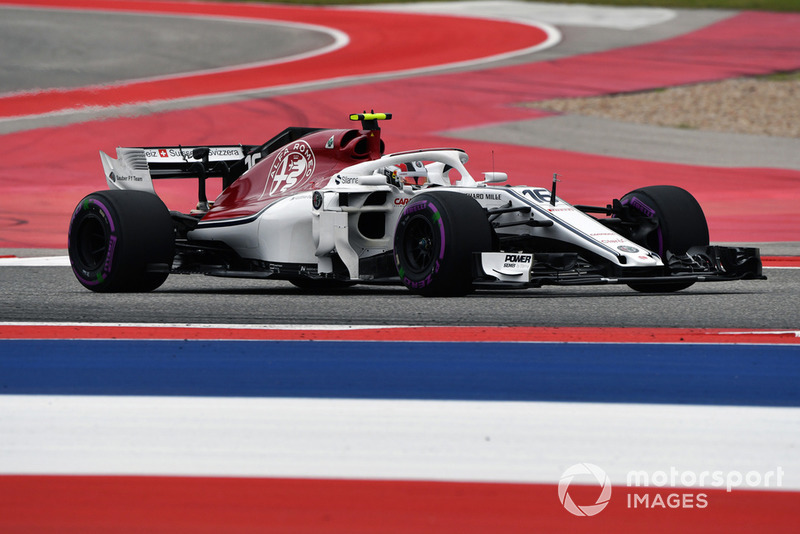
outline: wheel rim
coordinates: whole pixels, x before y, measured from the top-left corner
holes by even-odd
[[[404,244],[405,257],[408,263],[407,269],[418,274],[424,272],[433,264],[435,256],[435,234],[433,226],[427,218],[419,216],[411,219],[406,226]]]
[[[100,268],[106,259],[108,247],[108,234],[103,220],[98,216],[94,214],[87,214],[81,222],[77,234],[77,247],[78,259],[86,269],[92,271]]]

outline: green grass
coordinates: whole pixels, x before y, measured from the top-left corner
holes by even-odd
[[[769,81],[788,82],[795,81],[800,81],[800,71],[791,71],[787,72],[779,72],[762,76],[756,78]]]
[[[630,6],[670,7],[679,8],[713,8],[747,10],[786,11],[800,12],[800,2],[796,0],[605,0],[601,1],[585,0],[557,0],[562,3],[577,3],[607,5]]]
[[[537,0],[552,3],[583,4],[629,6],[671,7],[678,8],[717,8],[726,9],[800,12],[800,0],[795,0]],[[418,0],[280,0],[280,2],[269,2],[265,0],[255,0],[270,3],[277,3],[307,5],[347,5],[393,3],[410,3]]]

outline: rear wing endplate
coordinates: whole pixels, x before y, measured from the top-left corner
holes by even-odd
[[[245,170],[245,155],[254,147],[239,145],[219,146],[135,147],[117,147],[117,160],[100,151],[100,155],[109,189],[118,189],[141,190],[155,193],[153,186],[153,179],[196,178],[222,177],[226,181],[231,181]]]

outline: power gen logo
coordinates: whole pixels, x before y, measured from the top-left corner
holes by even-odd
[[[559,500],[566,510],[576,516],[593,516],[599,514],[609,503],[611,496],[612,488],[609,477],[603,470],[594,464],[586,463],[580,463],[569,467],[562,475],[558,487]],[[580,477],[579,481],[583,483],[585,479],[590,485],[594,480],[599,486],[599,495],[594,503],[576,503],[570,494],[569,489],[570,485],[576,477]]]
[[[528,264],[532,263],[533,254],[506,254],[504,261],[506,263],[526,263]]]

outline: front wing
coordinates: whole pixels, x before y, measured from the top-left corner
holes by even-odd
[[[664,266],[657,268],[621,268],[617,266],[592,264],[577,253],[479,253],[475,255],[476,286],[484,288],[501,287],[517,288],[524,287],[539,287],[546,285],[652,284],[656,285],[716,281],[766,279],[762,272],[759,248],[713,246],[691,248],[684,254],[668,254]]]

